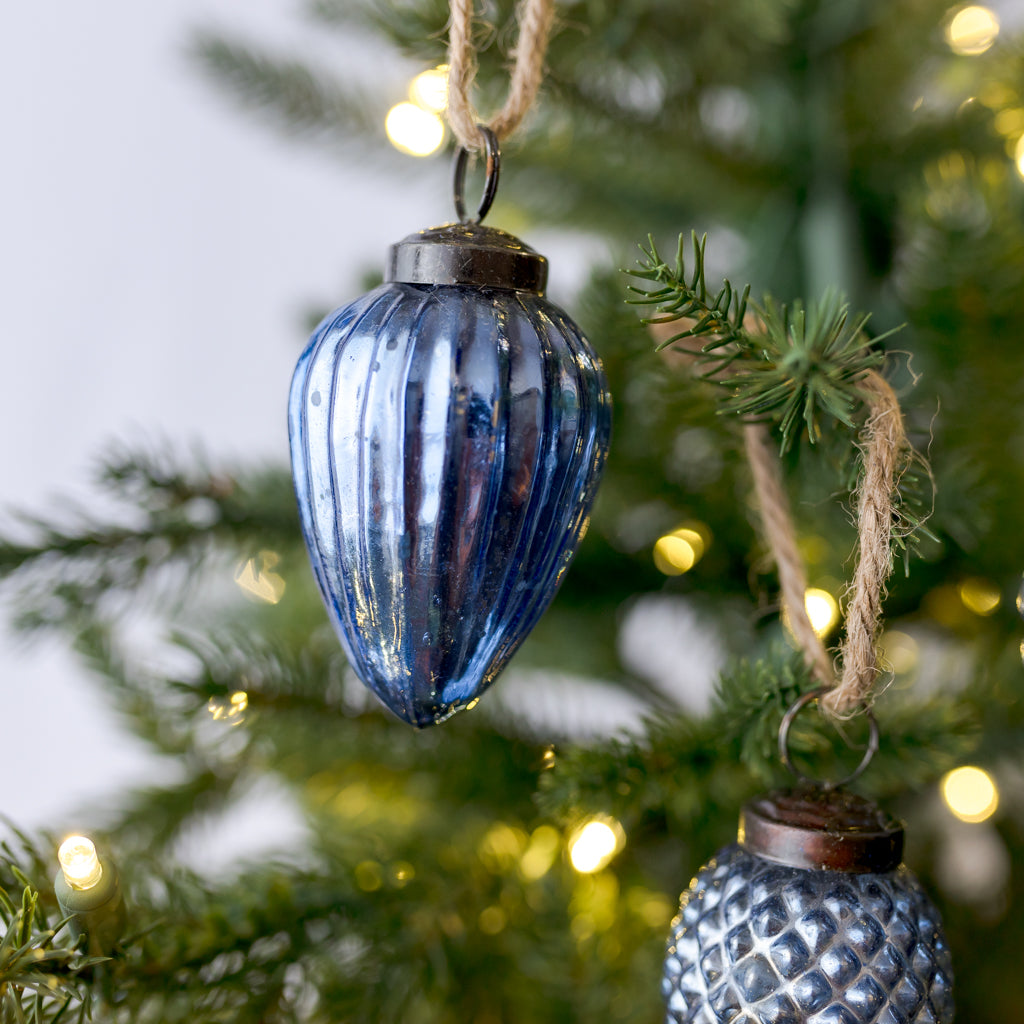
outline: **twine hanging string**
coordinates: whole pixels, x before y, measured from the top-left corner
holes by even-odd
[[[797,548],[795,530],[780,475],[777,454],[773,451],[765,424],[751,423],[745,426],[745,442],[769,546],[778,567],[783,599],[790,627],[816,680],[831,690],[820,700],[826,711],[835,717],[848,718],[869,705],[878,675],[876,640],[885,585],[893,566],[891,543],[894,514],[893,495],[909,446],[898,401],[890,385],[876,371],[869,371],[862,382],[870,412],[862,432],[864,469],[857,494],[858,555],[854,579],[849,591],[841,655],[842,673],[837,681],[831,658],[811,624],[805,608],[806,575]]]
[[[744,442],[759,503],[764,533],[778,570],[782,596],[789,626],[814,676],[820,685],[832,688],[836,683],[832,660],[811,623],[806,610],[804,598],[807,588],[806,572],[799,553],[788,499],[782,484],[778,454],[772,447],[768,426],[761,422],[747,422],[744,427]]]
[[[473,0],[451,0],[447,118],[454,134],[463,148],[471,152],[481,151],[483,143],[478,127],[482,123],[492,131],[499,141],[509,136],[519,125],[534,103],[543,77],[543,68],[549,36],[554,17],[554,0],[522,0],[518,10],[519,35],[513,54],[514,59],[508,95],[502,110],[488,122],[484,122],[473,106],[471,95],[477,72],[476,49],[472,39]]]

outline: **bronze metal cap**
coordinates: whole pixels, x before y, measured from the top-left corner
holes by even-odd
[[[435,285],[461,285],[522,291],[543,296],[547,280],[547,259],[508,232],[476,223],[464,222],[448,224],[418,232],[390,247],[385,277],[388,282]]]
[[[780,864],[807,869],[855,873],[886,873],[898,867],[903,856],[904,826],[867,799],[839,790],[805,788],[791,791],[778,791],[755,799],[746,804],[740,815],[738,841],[748,852]]]

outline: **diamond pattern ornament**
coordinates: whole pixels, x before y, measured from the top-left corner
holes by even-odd
[[[807,790],[763,797],[744,808],[738,843],[724,849],[700,871],[682,897],[680,911],[672,925],[662,984],[667,1006],[666,1024],[947,1024],[953,1020],[952,968],[938,913],[913,875],[901,864],[903,828],[868,802],[837,791]]]
[[[474,703],[506,664],[552,600],[585,531],[608,448],[611,404],[599,360],[573,320],[544,297],[546,259],[506,232],[465,221],[418,233],[392,247],[386,284],[331,314],[317,328],[296,366],[288,409],[293,472],[304,537],[327,610],[356,674],[396,715],[421,728]]]

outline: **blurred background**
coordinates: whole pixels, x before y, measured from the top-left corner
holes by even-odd
[[[450,219],[450,140],[437,116],[447,8],[438,0],[110,1],[97,5],[23,5],[10,13],[3,42],[2,338],[8,388],[0,405],[2,505],[69,527],[82,551],[8,512],[3,524],[17,568],[0,653],[7,758],[31,765],[31,784],[5,788],[0,811],[28,830],[105,827],[148,886],[161,872],[143,853],[154,849],[210,880],[197,907],[267,907],[269,888],[245,875],[242,895],[229,886],[241,866],[284,851],[319,878],[354,878],[324,901],[346,909],[349,946],[306,903],[340,974],[311,981],[319,1009],[340,1019],[499,1020],[658,1019],[657,973],[676,893],[735,827],[735,806],[772,774],[735,697],[715,695],[716,678],[741,656],[767,654],[784,636],[735,434],[685,365],[655,357],[618,273],[649,233],[670,254],[678,232],[709,232],[709,280],[725,274],[786,301],[840,286],[877,332],[905,325],[886,345],[916,446],[930,454],[938,488],[930,531],[892,585],[883,654],[892,671],[890,741],[868,786],[911,822],[910,860],[935,893],[951,930],[964,1021],[1013,1020],[1024,994],[1014,968],[1020,947],[1024,788],[1020,596],[1024,476],[1024,4],[783,0],[561,2],[541,105],[506,149],[502,189],[490,221],[518,234],[551,259],[551,296],[578,318],[606,362],[617,402],[613,457],[588,540],[553,611],[472,720],[409,739],[344,675],[305,566],[287,482],[284,401],[294,361],[316,320],[378,280],[386,247],[412,231]],[[853,537],[839,497],[853,437],[843,433],[821,453],[802,448],[786,464],[821,632],[834,644]],[[480,108],[500,105],[514,32],[510,2],[482,5]],[[605,822],[618,861],[571,859],[571,845],[589,820]],[[536,979],[538,1006],[487,988],[498,963]],[[224,1020],[258,960],[247,946],[245,964],[221,976]],[[93,484],[101,458],[121,459],[121,488]],[[130,549],[102,531],[127,522],[142,540]],[[443,842],[461,814],[468,839],[458,856]],[[212,940],[181,971],[227,950]],[[443,902],[453,876],[459,880],[458,907]],[[206,911],[170,924],[185,932]]]
[[[73,499],[95,509],[100,499],[88,485],[98,459],[114,442],[186,441],[220,455],[281,462],[288,457],[284,402],[293,365],[307,334],[308,314],[354,295],[364,270],[381,265],[385,247],[427,220],[447,217],[447,161],[406,159],[388,179],[360,159],[344,159],[336,146],[299,144],[244,115],[214,87],[190,47],[197,30],[221,27],[257,39],[273,39],[332,68],[371,68],[393,92],[403,91],[410,67],[381,42],[370,47],[314,25],[291,0],[258,0],[245,4],[174,0],[143,5],[114,1],[91,6],[68,3],[25,6],[11,13],[0,70],[5,111],[2,179],[3,344],[9,393],[1,408],[3,506],[39,510]],[[96,755],[86,771],[69,773],[61,763],[50,762],[37,790],[10,794],[2,810],[28,827],[50,824],[87,801],[111,795],[141,771],[160,778],[160,769],[56,643],[32,650],[6,634],[0,659],[7,715],[21,720],[44,714],[58,735],[87,736]],[[28,734],[15,732],[8,743],[31,742]]]

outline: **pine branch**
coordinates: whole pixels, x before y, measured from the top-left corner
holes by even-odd
[[[851,317],[848,304],[834,291],[806,307],[799,300],[787,307],[766,296],[761,307],[749,303],[750,285],[738,293],[727,279],[713,296],[705,281],[706,239],[692,235],[692,267],[687,274],[681,234],[673,267],[662,260],[651,237],[636,268],[626,273],[651,284],[647,287],[628,286],[638,298],[626,300],[632,304],[656,306],[656,315],[641,322],[657,327],[678,323],[682,328],[657,345],[658,350],[695,339],[704,343],[696,350],[685,347],[702,368],[698,376],[726,392],[720,411],[753,420],[768,419],[778,427],[784,456],[804,434],[813,445],[823,441],[822,418],[827,416],[838,426],[855,430],[866,406],[867,395],[861,384],[868,372],[880,367],[886,356],[877,347],[892,331],[868,341],[865,332],[869,317],[864,314]],[[933,483],[926,460],[909,450],[898,473],[894,503],[898,520],[892,534],[892,546],[906,561],[922,537],[935,538],[925,525],[931,513]],[[854,491],[862,469],[859,449],[855,460],[840,459],[846,467],[845,490]]]
[[[648,237],[649,248],[639,247],[644,257],[637,261],[639,269],[624,271],[636,278],[649,281],[656,286],[648,289],[629,286],[629,290],[641,298],[627,300],[630,304],[657,305],[657,316],[644,319],[643,324],[654,325],[672,323],[689,318],[696,321],[659,344],[658,350],[690,337],[710,337],[715,339],[701,351],[711,351],[731,345],[749,344],[744,324],[750,289],[748,284],[741,293],[736,293],[727,279],[720,290],[712,299],[708,291],[705,278],[705,253],[707,237],[699,238],[692,233],[693,265],[688,281],[685,264],[684,235],[679,236],[674,266],[670,267],[659,255],[652,235]],[[724,365],[732,361],[728,356]]]
[[[824,414],[849,427],[855,426],[855,414],[863,405],[866,396],[858,385],[869,370],[880,366],[884,354],[869,345],[864,334],[868,316],[849,317],[849,306],[835,293],[827,293],[822,300],[807,307],[797,300],[790,308],[766,296],[762,307],[752,306],[752,319],[746,318],[750,286],[737,293],[727,279],[713,297],[705,281],[705,239],[692,234],[693,265],[688,276],[684,260],[684,242],[680,235],[674,267],[665,263],[651,238],[636,269],[627,271],[632,277],[651,282],[652,287],[629,287],[638,297],[628,302],[656,306],[656,315],[642,320],[647,325],[661,325],[685,321],[683,328],[658,345],[659,350],[689,338],[705,340],[695,356],[704,368],[700,375],[729,391],[723,409],[748,418],[770,418],[780,426],[783,453],[792,447],[802,427],[812,443],[821,438],[820,416]]]
[[[764,660],[740,663],[721,677],[712,710],[703,720],[682,716],[649,722],[646,735],[627,741],[617,740],[567,751],[541,779],[540,798],[543,810],[561,820],[571,821],[586,813],[611,813],[629,826],[648,818],[665,819],[670,832],[683,837],[721,819],[721,813],[736,806],[759,789],[795,783],[779,761],[777,735],[783,714],[799,695],[816,687],[799,655],[777,651]],[[858,785],[876,796],[889,797],[933,782],[976,748],[979,733],[977,716],[968,703],[939,696],[913,702],[897,703],[878,709],[882,744],[869,772]],[[842,777],[855,765],[864,736],[843,734],[809,712],[797,717],[790,732],[790,752],[809,774],[822,779]]]
[[[253,471],[232,476],[209,469],[200,455],[190,468],[169,455],[138,451],[116,452],[101,468],[98,479],[101,490],[121,508],[112,525],[74,507],[59,520],[15,513],[28,540],[0,539],[0,583],[16,593],[16,627],[26,630],[59,625],[77,630],[121,597],[136,605],[146,592],[181,602],[197,579],[198,571],[212,559],[232,550],[238,558],[267,547],[287,551],[297,547],[300,535],[290,480],[285,470]]]
[[[328,134],[336,141],[350,147],[354,141],[386,143],[379,129],[383,112],[379,92],[360,88],[352,83],[341,84],[320,71],[315,71],[302,61],[279,57],[212,33],[198,32],[191,42],[191,53],[215,79],[248,105],[271,113],[279,123],[291,133],[309,135]]]
[[[0,846],[0,1018],[5,1022],[31,1022],[35,1024],[55,1024],[62,1019],[68,1020],[73,1007],[78,1010],[78,1020],[92,1019],[91,994],[82,975],[105,958],[83,956],[76,941],[58,942],[57,937],[66,926],[66,919],[50,922],[42,893],[19,868],[17,861],[27,858],[37,872],[43,864],[43,858],[27,839],[15,830],[15,834],[22,844],[22,857],[16,857],[7,841]],[[20,900],[14,895],[20,888]]]

